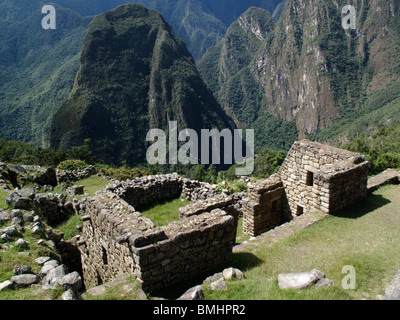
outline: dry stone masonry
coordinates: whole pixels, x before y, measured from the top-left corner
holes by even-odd
[[[107,192],[88,199],[81,240],[79,246],[81,254],[85,286],[89,288],[108,281],[123,274],[130,274],[138,279],[145,291],[163,287],[175,282],[188,279],[197,274],[212,270],[217,266],[229,263],[232,258],[232,249],[235,242],[237,225],[237,218],[219,209],[175,221],[164,227],[156,227],[152,221],[144,217],[125,201],[113,193]]]
[[[331,214],[359,201],[367,196],[367,189],[369,164],[362,155],[314,142],[303,140],[294,143],[278,173],[265,180],[260,181],[249,188],[249,197],[244,203],[244,232],[252,236],[257,236],[295,217],[307,212],[318,210]]]
[[[249,186],[248,194],[219,195],[215,187],[201,182],[184,179],[175,174],[153,176],[138,178],[121,182],[115,180],[103,190],[86,200],[82,235],[79,242],[85,286],[89,288],[99,285],[128,273],[138,279],[144,290],[154,290],[188,279],[230,262],[235,241],[238,217],[243,215],[243,223],[244,233],[253,236],[257,236],[305,213],[316,210],[331,214],[366,197],[369,164],[362,155],[313,142],[302,140],[293,145],[278,173],[266,179]],[[179,220],[162,227],[156,227],[152,221],[140,214],[141,209],[184,196],[195,203],[179,209]]]

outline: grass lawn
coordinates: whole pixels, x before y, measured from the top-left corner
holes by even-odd
[[[6,203],[6,198],[8,197],[9,193],[9,192],[2,190],[0,190],[0,209],[8,209],[8,205]]]
[[[178,209],[187,205],[191,204],[192,202],[184,198],[179,198],[174,200],[161,204],[155,206],[145,211],[141,212],[142,215],[148,218],[154,222],[158,226],[167,226],[170,222],[179,220],[179,213]]]
[[[376,295],[384,295],[385,288],[393,278],[400,265],[400,186],[385,186],[375,192],[359,204],[346,209],[334,216],[329,216],[324,219],[305,229],[297,232],[291,236],[270,246],[261,245],[246,252],[235,253],[233,266],[245,271],[246,279],[228,282],[228,290],[223,292],[216,292],[206,289],[205,299],[247,300],[314,299],[320,300],[327,299],[345,300],[350,299],[376,299]],[[334,287],[322,289],[292,290],[280,290],[277,283],[278,274],[283,273],[310,271],[315,268],[321,270],[335,283]],[[343,278],[348,274],[342,274],[342,268],[347,265],[353,266],[356,271],[356,290],[344,290],[341,285]]]

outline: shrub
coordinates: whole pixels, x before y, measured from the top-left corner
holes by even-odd
[[[59,164],[57,168],[61,170],[67,171],[80,170],[84,169],[89,166],[87,164],[87,163],[81,160],[65,160]]]

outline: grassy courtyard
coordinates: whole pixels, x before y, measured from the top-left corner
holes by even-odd
[[[334,216],[329,216],[324,219],[305,229],[297,232],[291,236],[270,246],[259,245],[249,251],[234,254],[234,266],[244,271],[247,279],[228,282],[228,290],[223,292],[214,292],[206,289],[206,299],[269,300],[292,299],[321,300],[376,299],[376,295],[384,295],[385,288],[393,278],[400,265],[400,186],[386,186],[375,192],[361,203],[345,210]],[[321,270],[336,284],[332,287],[323,289],[291,290],[280,290],[277,281],[278,274],[309,271],[315,268]],[[353,266],[356,271],[356,290],[344,290],[341,285],[343,278],[348,274],[342,274],[342,268],[347,265]]]

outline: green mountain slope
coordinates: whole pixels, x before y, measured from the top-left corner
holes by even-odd
[[[252,7],[239,17],[239,19],[230,26],[222,42],[217,46],[210,48],[198,63],[199,70],[206,81],[225,110],[229,114],[236,120],[236,124],[240,127],[250,127],[255,129],[257,137],[256,142],[258,146],[266,146],[276,149],[289,149],[298,132],[294,125],[276,117],[263,108],[265,101],[263,89],[258,80],[254,75],[252,66],[256,55],[266,44],[271,42],[274,36],[275,22],[270,13],[264,9]]]
[[[65,149],[75,145],[81,145],[86,138],[92,138],[93,153],[99,158],[109,163],[117,163],[124,159],[130,164],[139,164],[145,161],[146,147],[146,134],[150,128],[167,129],[168,121],[177,120],[179,128],[191,128],[198,132],[204,128],[233,128],[233,124],[224,113],[199,75],[192,57],[186,48],[185,43],[176,36],[170,26],[158,12],[147,9],[141,5],[127,4],[95,17],[91,23],[83,45],[80,68],[77,75],[74,87],[69,98],[58,111],[53,121],[51,136],[51,147]]]
[[[256,128],[259,133],[258,141],[269,138],[266,132],[277,132],[269,122],[273,114],[275,125],[282,129],[283,123],[290,123],[295,125],[296,130],[287,128],[289,135],[295,138],[309,137],[319,140],[340,140],[345,141],[363,131],[369,130],[386,121],[399,121],[400,34],[399,29],[400,2],[396,0],[386,1],[355,1],[357,24],[357,30],[345,30],[342,26],[343,16],[341,12],[347,1],[312,1],[289,0],[286,5],[274,29],[264,41],[259,45],[250,63],[244,63],[239,72],[229,74],[220,66],[227,65],[226,60],[232,60],[229,54],[219,55],[221,47],[210,48],[203,60],[198,63],[203,76],[223,105],[227,103],[239,121],[243,122],[245,126]],[[236,96],[246,96],[248,84],[257,92],[256,98],[248,102]],[[235,32],[235,35],[242,38],[229,52],[238,50],[253,36],[243,39],[243,33]],[[233,38],[228,32],[224,39]],[[225,85],[218,87],[222,78]],[[269,146],[270,141],[263,141],[265,145]],[[225,83],[236,89],[230,90]],[[297,129],[298,136],[292,135]],[[210,60],[206,58],[214,54]]]
[[[44,16],[41,12],[41,8],[50,2],[43,0],[0,0],[0,6],[0,86],[0,136],[15,140],[20,140],[44,147],[49,147],[49,139],[51,119],[54,114],[67,98],[72,88],[75,76],[78,69],[83,40],[93,16],[114,8],[130,0],[54,0],[57,16],[57,30],[42,30],[41,21]],[[166,19],[173,27],[178,36],[186,42],[189,50],[198,60],[208,47],[214,45],[221,40],[229,24],[243,11],[251,5],[259,5],[274,10],[278,0],[233,0],[217,2],[208,0],[138,0],[134,1],[161,12]]]
[[[119,5],[130,2],[141,4],[151,9],[159,11],[173,28],[179,37],[186,42],[189,50],[196,60],[200,59],[208,47],[216,45],[222,38],[230,24],[236,20],[239,16],[251,6],[255,6],[263,8],[273,13],[275,9],[283,0],[186,0],[105,0],[56,0],[54,1],[65,7],[73,9],[83,15],[95,15],[112,9]]]
[[[90,18],[83,18],[71,10],[56,6],[57,14],[57,30],[44,30],[40,24],[44,16],[40,11],[45,1],[20,0],[17,5],[14,0],[1,0],[0,5],[1,17],[0,24],[0,136],[5,136],[10,139],[26,141],[30,141],[38,145],[48,146],[50,126],[49,120],[69,94],[79,63],[79,59],[82,43]]]

